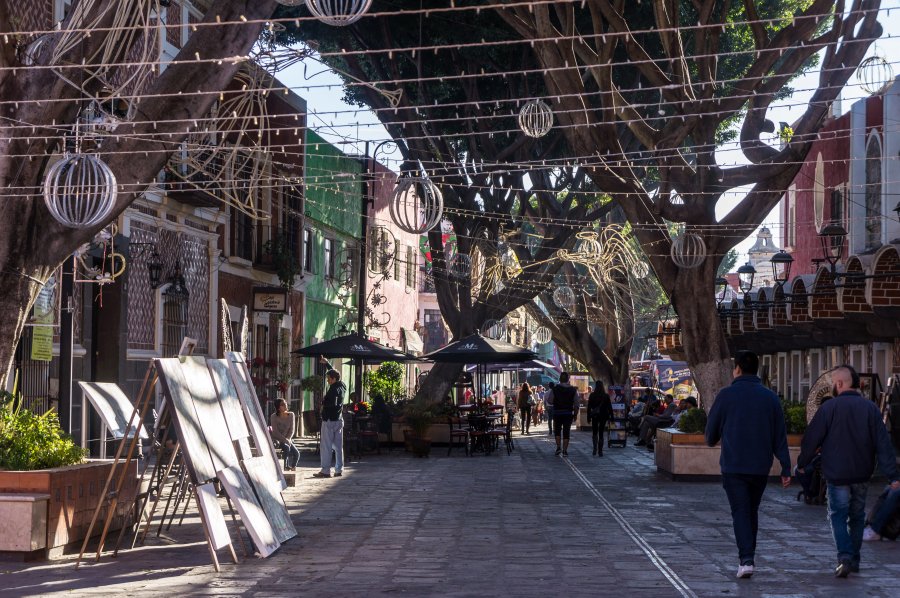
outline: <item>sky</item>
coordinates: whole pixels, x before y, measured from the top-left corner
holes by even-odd
[[[365,140],[379,142],[390,137],[371,111],[346,104],[343,100],[343,86],[339,76],[321,63],[307,61],[279,73],[279,79],[308,101],[308,125],[329,141],[339,145],[347,154],[363,154]],[[867,56],[880,55],[892,65],[894,77],[900,76],[900,37],[900,0],[883,0],[880,21],[884,30],[882,37],[869,49]],[[818,72],[814,71],[795,80],[792,85],[796,92],[790,97],[773,104],[767,117],[775,123],[784,122],[791,123],[799,117],[818,83]],[[841,102],[836,112],[847,113],[852,104],[869,95],[857,82],[857,76],[853,75],[841,94]],[[762,223],[773,231],[775,243],[780,246],[782,236],[780,210],[778,206]],[[717,215],[720,219],[736,204],[744,191],[737,189],[721,199],[717,207]],[[740,152],[728,147],[718,148],[717,156],[721,165],[746,162]],[[756,232],[737,246],[739,266],[747,260],[746,252],[754,244]],[[399,159],[399,154],[379,153],[378,160],[391,166],[391,162]],[[346,143],[347,138],[359,141],[354,143]]]

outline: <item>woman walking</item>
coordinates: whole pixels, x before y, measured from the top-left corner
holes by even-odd
[[[531,421],[531,412],[534,401],[534,396],[528,382],[523,383],[518,395],[517,401],[522,424],[522,435],[529,434]]]
[[[593,455],[603,456],[603,432],[609,420],[613,415],[610,397],[605,391],[602,381],[597,380],[595,384],[595,389],[588,397],[587,419],[592,428]]]
[[[274,443],[281,448],[285,455],[285,471],[294,471],[301,455],[292,440],[296,430],[296,423],[295,414],[287,410],[287,405],[284,399],[277,399],[275,402],[275,412],[270,415],[270,422],[271,436]]]

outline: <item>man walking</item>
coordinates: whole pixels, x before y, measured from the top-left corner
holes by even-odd
[[[566,372],[561,372],[558,383],[552,390],[553,414],[553,426],[556,444],[556,455],[569,456],[567,451],[570,441],[570,430],[572,423],[577,416],[579,407],[578,402],[577,389],[569,384],[570,375]]]
[[[709,415],[705,433],[707,445],[713,446],[722,441],[720,460],[722,483],[731,507],[734,532],[740,560],[737,578],[748,578],[753,575],[758,525],[758,511],[767,483],[774,456],[781,463],[781,481],[784,488],[790,485],[790,462],[783,411],[777,395],[763,385],[757,375],[759,360],[757,355],[749,351],[740,351],[734,357],[733,383],[719,392]]]
[[[798,471],[802,471],[817,453],[821,453],[822,472],[826,482],[828,514],[837,551],[838,563],[834,573],[836,577],[845,578],[852,572],[859,572],[860,550],[864,534],[866,495],[869,481],[876,462],[895,490],[900,489],[900,477],[891,443],[878,408],[859,393],[859,376],[851,366],[840,366],[832,372],[835,397],[823,403],[810,423],[804,435],[798,460]]]
[[[341,375],[335,370],[331,369],[326,372],[326,379],[329,387],[323,399],[320,450],[321,468],[320,472],[315,473],[313,477],[322,478],[331,478],[332,451],[334,451],[335,459],[335,477],[342,477],[343,461],[343,424],[342,413],[346,387],[340,379]]]

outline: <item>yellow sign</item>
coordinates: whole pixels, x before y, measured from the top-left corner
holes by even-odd
[[[35,325],[32,329],[31,359],[35,361],[51,361],[53,357],[53,325]]]
[[[55,280],[52,276],[39,293],[34,305],[34,323],[32,331],[31,359],[35,361],[51,361],[53,356],[53,339],[55,312],[55,295],[56,287]]]

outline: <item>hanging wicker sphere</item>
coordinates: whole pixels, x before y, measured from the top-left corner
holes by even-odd
[[[674,239],[671,246],[670,255],[673,261],[679,268],[686,269],[691,269],[699,267],[706,258],[706,246],[704,240],[698,235],[691,233],[683,233]]]
[[[483,325],[481,331],[483,336],[496,340],[500,340],[505,338],[508,326],[506,317],[499,320],[493,319],[487,320]]]
[[[49,168],[44,181],[43,194],[46,205],[52,216],[60,223],[71,228],[89,228],[102,223],[112,212],[117,196],[117,181],[112,171],[98,156],[91,154],[69,154]]]
[[[449,273],[451,277],[459,279],[465,279],[471,274],[471,257],[467,254],[457,253],[459,254],[454,255],[449,264]]]
[[[649,267],[647,263],[642,261],[638,261],[633,265],[632,274],[634,278],[638,279],[642,279],[646,278],[649,274]]]
[[[572,288],[566,285],[563,285],[556,288],[553,293],[553,300],[556,305],[568,313],[572,312],[575,306],[575,294]]]
[[[424,234],[436,226],[440,221],[443,215],[443,197],[438,187],[426,176],[420,177],[404,177],[400,179],[394,192],[390,206],[390,215],[395,224],[406,232],[414,234]]]
[[[893,80],[893,70],[891,64],[881,56],[875,55],[864,60],[857,69],[857,81],[865,91],[871,94],[877,93]]]
[[[575,250],[580,259],[588,261],[598,260],[602,254],[602,246],[599,240],[596,232],[590,231],[584,231],[576,234],[577,241]]]
[[[372,0],[306,0],[306,5],[308,9],[316,19],[326,24],[334,26],[346,26],[356,22],[369,10]],[[296,0],[278,0],[281,4],[290,5]]]
[[[32,66],[38,64],[38,58],[42,50],[47,47],[51,39],[50,34],[44,34],[34,39],[29,43],[23,47],[20,47],[20,60],[24,66]]]
[[[549,105],[540,100],[532,100],[524,105],[519,112],[518,120],[521,130],[528,136],[534,138],[539,138],[544,136],[551,130],[553,123],[553,114]]]
[[[539,326],[534,333],[534,339],[537,343],[542,345],[548,343],[552,338],[552,333],[548,328],[544,326]]]

